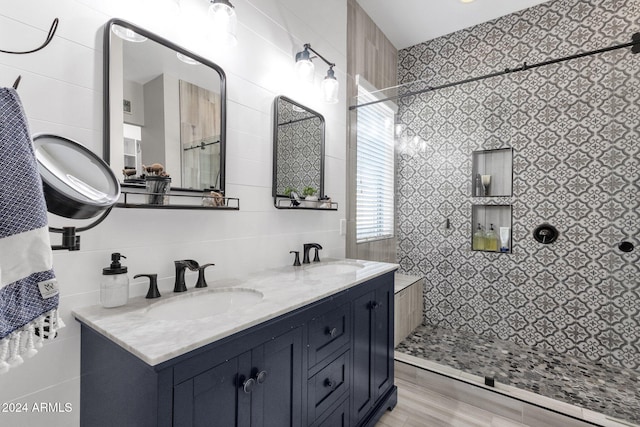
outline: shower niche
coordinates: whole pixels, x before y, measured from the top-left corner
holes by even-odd
[[[471,240],[472,250],[477,251],[505,253],[511,253],[512,243],[511,235],[512,225],[512,205],[473,205],[472,210],[472,221],[473,226]]]
[[[508,197],[512,196],[512,180],[513,148],[502,148],[496,149],[476,151],[472,152],[472,197]]]
[[[479,202],[472,205],[472,223],[471,247],[472,251],[511,253],[512,208],[510,201],[513,191],[513,148],[504,148],[476,151],[472,152],[472,189],[471,194],[472,198],[480,198]],[[507,198],[504,204],[489,201],[487,198],[499,198],[497,197]]]

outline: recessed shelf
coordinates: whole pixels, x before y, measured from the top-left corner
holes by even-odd
[[[473,205],[472,210],[472,225],[471,248],[475,251],[511,253],[512,241],[511,237],[512,233],[512,209],[511,205]],[[506,246],[501,242],[501,232],[500,228],[508,227],[508,237]],[[490,232],[491,226],[493,224],[493,231],[495,238],[488,239],[485,233]],[[478,224],[484,233],[484,237],[478,236]]]
[[[513,174],[512,170],[513,158],[513,148],[502,148],[498,149],[477,151],[472,152],[472,197],[507,197],[512,196],[512,182]]]

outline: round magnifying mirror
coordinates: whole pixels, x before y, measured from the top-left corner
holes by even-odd
[[[82,145],[70,139],[55,135],[47,134],[38,134],[33,137],[34,147],[39,170],[43,183],[43,187],[48,211],[54,214],[68,218],[79,219],[86,219],[91,218],[114,205],[118,201],[120,194],[120,185],[111,168],[97,155]]]

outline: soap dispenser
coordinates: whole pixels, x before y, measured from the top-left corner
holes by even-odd
[[[497,234],[494,229],[493,224],[490,224],[490,230],[486,233],[485,246],[485,250],[490,251],[498,251],[498,238]]]
[[[129,293],[129,279],[127,275],[128,270],[126,266],[122,266],[120,262],[120,258],[127,258],[119,253],[112,253],[111,258],[111,265],[103,269],[103,275],[100,290],[100,301],[103,307],[108,308],[121,306],[127,304]]]
[[[472,245],[472,249],[474,250],[481,251],[485,250],[485,244],[486,240],[485,238],[485,234],[483,231],[480,223],[478,223],[477,231],[473,234]]]

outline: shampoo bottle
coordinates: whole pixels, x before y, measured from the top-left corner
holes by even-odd
[[[112,261],[110,266],[103,269],[103,275],[100,288],[100,301],[103,307],[107,308],[116,307],[124,305],[128,302],[129,290],[129,280],[127,275],[128,269],[120,264],[120,258],[127,258],[119,253],[112,253],[111,258]]]
[[[483,231],[480,223],[478,223],[477,231],[474,233],[472,241],[472,249],[480,251],[485,250],[485,234]]]
[[[490,230],[486,233],[485,244],[485,250],[490,251],[498,251],[498,237],[494,229],[493,224],[490,225]]]

